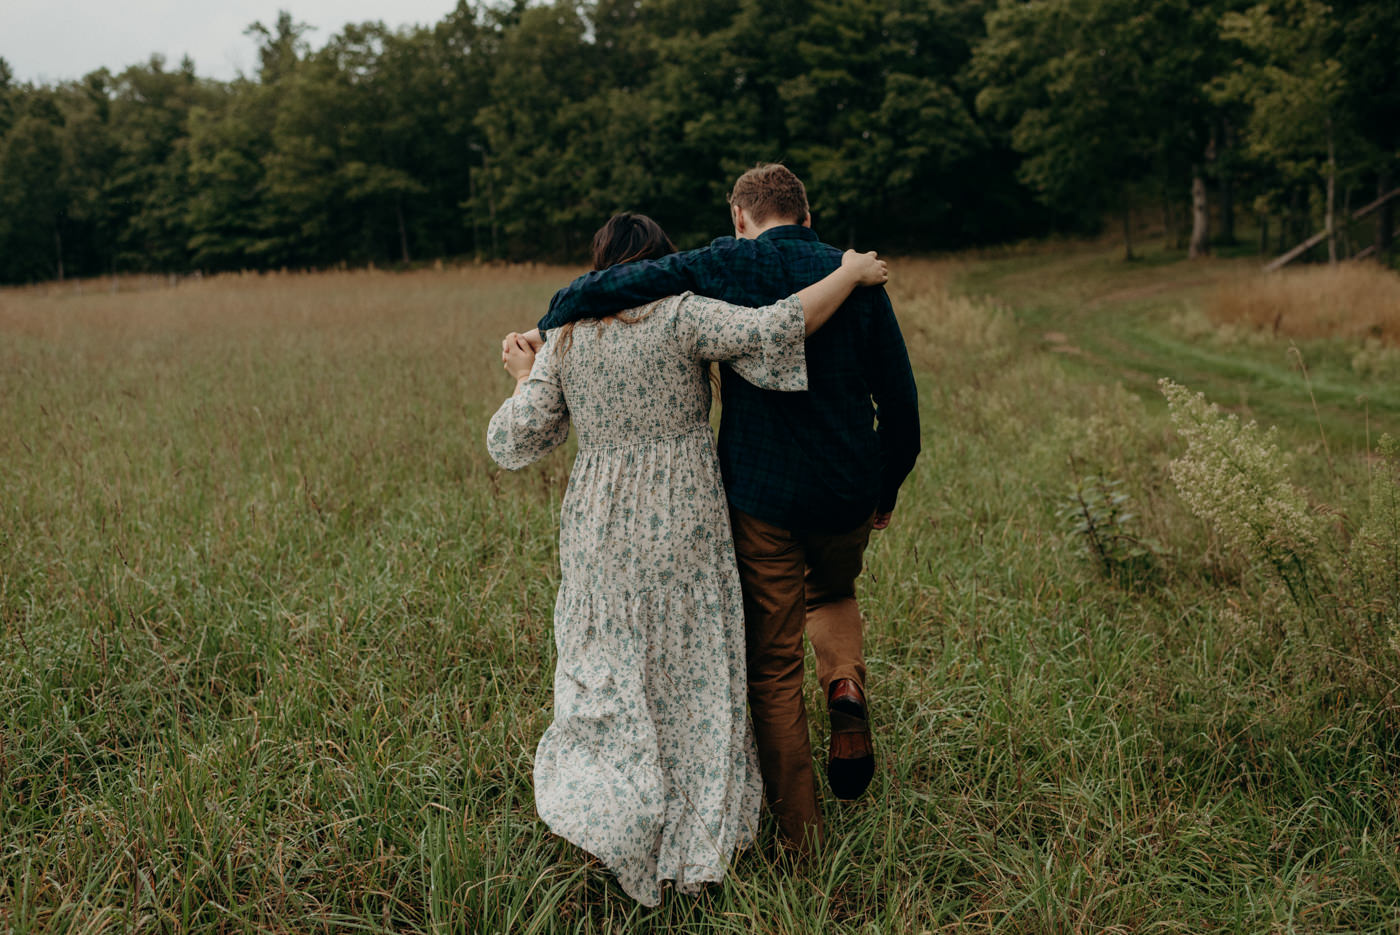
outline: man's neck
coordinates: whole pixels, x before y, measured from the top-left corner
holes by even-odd
[[[740,239],[756,239],[768,231],[780,227],[800,225],[800,221],[789,219],[775,219],[769,220],[758,226],[749,226],[742,232],[736,231],[736,237]]]

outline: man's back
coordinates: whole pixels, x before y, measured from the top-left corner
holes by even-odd
[[[883,289],[859,289],[824,327],[807,339],[809,390],[790,394],[761,390],[724,367],[719,454],[728,497],[735,508],[786,529],[834,532],[856,527],[873,512],[892,510],[897,490],[919,450],[917,396],[902,336]],[[594,317],[686,290],[748,306],[768,305],[822,278],[840,265],[841,251],[822,243],[807,227],[782,224],[753,239],[719,238],[707,247],[653,261],[629,264],[583,277],[557,295],[540,326],[543,331],[580,318]]]

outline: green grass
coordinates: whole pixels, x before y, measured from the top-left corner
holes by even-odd
[[[889,529],[872,544],[862,591],[879,764],[872,796],[847,806],[826,798],[833,848],[809,867],[792,871],[770,857],[771,831],[718,888],[644,911],[578,851],[550,836],[532,810],[531,756],[549,717],[556,513],[570,453],[516,474],[496,470],[483,451],[484,423],[510,386],[498,363],[498,335],[530,322],[570,271],[544,268],[216,280],[159,291],[78,295],[69,289],[0,292],[0,931],[429,932],[1383,932],[1400,930],[1400,762],[1393,709],[1325,675],[1297,637],[1276,632],[1291,615],[1268,580],[1185,511],[1165,472],[1176,449],[1153,384],[1167,374],[1280,427],[1299,451],[1298,479],[1343,513],[1364,507],[1363,414],[1346,406],[1353,389],[1372,398],[1369,433],[1399,432],[1394,392],[1328,364],[1311,373],[1337,463],[1328,469],[1309,399],[1284,345],[1243,345],[1238,354],[1173,329],[1170,311],[1196,299],[1211,271],[1170,259],[1132,265],[1088,248],[1044,255],[896,265],[894,294],[919,372],[925,449]],[[1160,553],[1141,577],[1105,579],[1057,515],[1076,472],[1121,477]]]

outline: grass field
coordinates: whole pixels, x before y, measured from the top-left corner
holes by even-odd
[[[1082,247],[895,263],[891,290],[920,378],[925,447],[889,530],[873,542],[863,594],[879,767],[871,796],[844,807],[827,797],[832,849],[801,873],[774,864],[764,846],[740,857],[723,886],[644,911],[534,817],[530,770],[534,746],[549,720],[556,516],[572,451],[517,474],[497,470],[483,451],[485,421],[511,386],[498,364],[499,335],[532,322],[572,271],[549,267],[218,278],[180,284],[62,285],[0,292],[0,932],[1400,932],[1400,765],[1395,604],[1385,576],[1359,579],[1356,543],[1369,540],[1396,465],[1378,452],[1382,433],[1400,434],[1400,397],[1384,346],[1346,335],[1291,339],[1211,316],[1251,261],[1116,260],[1116,250]],[[1306,498],[1317,537],[1301,574],[1313,603],[1289,598],[1289,575],[1195,515],[1173,482],[1170,462],[1185,450],[1155,384],[1163,376],[1205,393],[1230,412],[1280,426],[1281,472]],[[1097,552],[1074,529],[1088,511],[1108,537]]]

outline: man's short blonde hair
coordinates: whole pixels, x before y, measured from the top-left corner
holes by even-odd
[[[804,185],[792,171],[782,164],[766,163],[758,165],[742,174],[736,181],[728,197],[728,202],[743,209],[754,223],[761,224],[773,218],[801,223],[809,217],[809,207]]]

